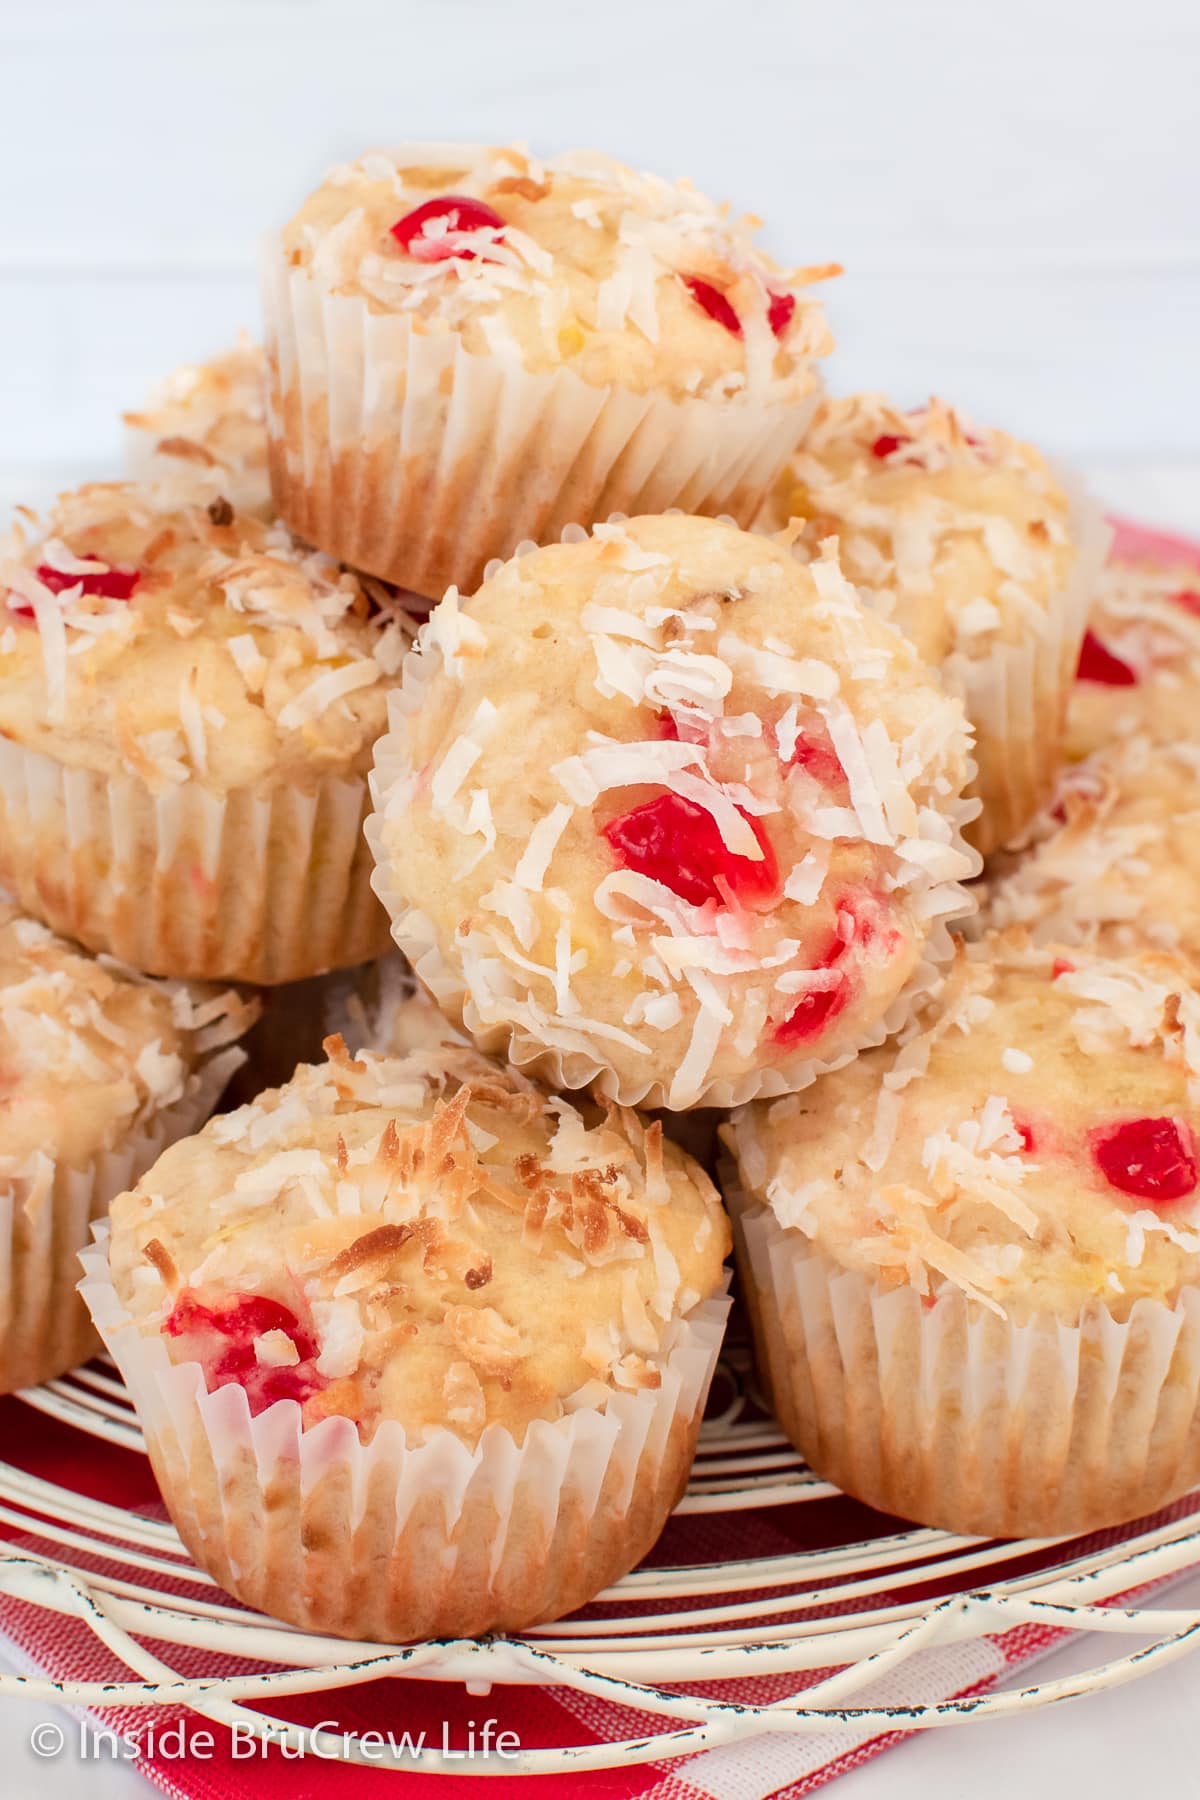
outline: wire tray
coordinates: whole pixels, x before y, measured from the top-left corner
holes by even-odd
[[[1147,1605],[1147,1591],[1200,1562],[1200,1489],[1156,1518],[1087,1539],[997,1542],[899,1526],[844,1499],[811,1472],[754,1400],[746,1352],[735,1346],[722,1363],[689,1488],[653,1561],[627,1576],[579,1615],[511,1637],[394,1647],[317,1637],[249,1612],[228,1599],[190,1561],[167,1519],[108,1503],[10,1462],[0,1464],[0,1594],[84,1624],[129,1675],[116,1681],[0,1675],[0,1691],[92,1708],[181,1707],[269,1742],[385,1769],[415,1766],[404,1749],[366,1754],[353,1733],[323,1739],[271,1709],[295,1696],[352,1688],[387,1676],[460,1683],[474,1696],[496,1684],[549,1686],[624,1709],[632,1730],[616,1742],[524,1745],[512,1759],[473,1763],[471,1774],[538,1774],[655,1762],[771,1733],[895,1733],[1043,1706],[1130,1680],[1183,1655],[1200,1633],[1200,1613]],[[1015,1634],[1042,1644],[1067,1631],[1122,1639],[1121,1652],[1081,1674],[993,1692],[921,1697],[898,1703],[871,1697],[903,1668],[919,1675],[922,1652]],[[137,1420],[112,1365],[100,1360],[19,1397],[62,1430],[145,1456]],[[736,1548],[775,1516],[788,1519],[799,1548],[708,1560],[670,1560],[673,1546],[691,1539]],[[419,1755],[423,1773],[464,1773],[461,1763],[427,1747]],[[779,1692],[765,1702],[761,1697],[764,1675]],[[93,1460],[105,1451],[80,1443]]]

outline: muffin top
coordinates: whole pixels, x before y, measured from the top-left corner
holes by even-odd
[[[1142,735],[1120,739],[1082,762],[1063,768],[1051,804],[1033,825],[1031,846],[1022,854],[1001,860],[988,897],[987,917],[994,926],[1024,925],[1038,942],[1085,943],[1111,954],[1144,948],[1167,949],[1200,964],[1200,742],[1157,743]]]
[[[105,773],[132,772],[157,792],[193,778],[218,791],[365,768],[386,716],[386,690],[411,639],[412,623],[382,584],[353,574],[297,543],[283,527],[234,510],[226,499],[180,506],[173,484],[91,484],[63,496],[44,523],[27,513],[0,549],[0,734],[69,764]]]
[[[967,425],[960,414],[934,398],[925,408],[905,413],[877,393],[823,401],[799,451],[782,477],[765,523],[803,520],[796,544],[798,555],[815,556],[823,539],[836,533],[844,571],[874,606],[912,638],[923,658],[937,666],[953,653],[985,659],[997,644],[1020,642],[1042,626],[1050,599],[1063,587],[1074,561],[1067,497],[1036,450],[1001,432]]]
[[[205,363],[178,367],[159,384],[143,408],[123,414],[130,432],[129,461],[134,475],[175,480],[204,492],[206,497],[225,496],[237,509],[271,515],[265,412],[265,360],[263,350],[243,333],[235,346]]]
[[[340,1038],[329,1038],[326,1065],[300,1067],[292,1080],[168,1150],[137,1187],[114,1203],[111,1263],[116,1290],[144,1331],[163,1334],[173,1361],[200,1361],[210,1388],[238,1380],[256,1412],[284,1397],[299,1401],[306,1425],[335,1414],[351,1417],[366,1441],[380,1420],[398,1420],[411,1443],[444,1426],[472,1445],[489,1424],[503,1425],[520,1441],[531,1422],[606,1402],[614,1391],[656,1388],[681,1317],[720,1288],[730,1233],[715,1190],[699,1168],[630,1111],[578,1110],[464,1046],[434,1045],[401,1058],[348,1055]]]
[[[15,1176],[49,1182],[56,1162],[79,1168],[103,1150],[112,1149],[195,1088],[198,1065],[246,1031],[257,1015],[258,1005],[215,987],[149,979],[105,958],[95,959],[51,933],[0,897],[0,1183]],[[223,1066],[231,1072],[243,1058],[234,1051]]]
[[[962,714],[896,631],[864,609],[830,557],[806,568],[781,545],[716,521],[670,515],[612,524],[510,560],[460,609],[453,590],[432,617],[407,668],[373,778],[378,814],[367,827],[378,862],[377,886],[411,955],[428,936],[439,963],[418,970],[447,1008],[462,1004],[472,1032],[511,1037],[522,1064],[539,1045],[561,1059],[566,1085],[581,1085],[603,1067],[609,1091],[630,1102],[682,1107],[743,1097],[764,1078],[776,1093],[809,1077],[811,1066],[851,1055],[907,993],[945,916],[970,909],[957,882],[977,867],[956,834],[969,748]]]
[[[1120,737],[1145,734],[1161,743],[1200,738],[1200,570],[1186,566],[1167,567],[1114,563],[1103,573],[1082,647],[1068,718],[1067,755],[1079,759]]]
[[[840,1265],[877,1278],[885,1288],[910,1283],[925,1295],[949,1287],[1019,1321],[1038,1310],[1075,1323],[1086,1304],[1099,1299],[1120,1319],[1140,1297],[1169,1300],[1200,1277],[1200,1196],[1195,1133],[1200,1124],[1200,1004],[1183,963],[1157,954],[1110,960],[1079,949],[1033,948],[1020,932],[991,935],[961,954],[946,984],[899,1043],[871,1051],[803,1095],[744,1109],[732,1128],[743,1183],[785,1226],[798,1230]]]
[[[333,171],[283,230],[284,255],[334,293],[354,295],[375,311],[410,314],[415,331],[454,330],[467,350],[512,357],[533,373],[568,367],[589,384],[723,400],[794,401],[816,385],[812,362],[833,348],[820,305],[802,290],[805,283],[839,272],[835,266],[782,271],[753,243],[754,218],[736,219],[689,186],[636,172],[602,155],[578,152],[539,162],[522,149],[451,144],[375,150]]]

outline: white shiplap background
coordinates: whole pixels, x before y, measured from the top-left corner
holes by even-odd
[[[768,220],[767,241],[785,261],[843,260],[849,273],[827,293],[840,346],[830,375],[839,386],[882,385],[909,401],[933,389],[1084,464],[1115,505],[1200,532],[1200,7],[1195,0],[502,0],[0,0],[0,500],[44,493],[52,483],[112,470],[119,451],[118,417],[167,367],[217,348],[256,317],[252,249],[257,232],[286,216],[328,164],[374,142],[420,137],[527,138],[540,150],[593,145],[665,174],[682,174]],[[1149,1685],[1001,1726],[932,1733],[837,1784],[848,1800],[922,1800],[930,1794],[1056,1800],[1071,1789],[1123,1800],[1135,1787],[1191,1793],[1200,1752],[1196,1661]],[[29,1727],[50,1709],[0,1704],[0,1758],[24,1790],[76,1796],[82,1774],[74,1758],[39,1766],[27,1748]],[[147,1792],[133,1769],[95,1769],[95,1795]]]
[[[595,144],[661,173],[682,174],[766,218],[768,243],[787,261],[841,259],[849,272],[827,292],[839,346],[831,376],[840,385],[886,385],[908,400],[934,389],[1071,457],[1130,472],[1134,505],[1141,471],[1153,468],[1166,512],[1186,511],[1200,444],[1196,341],[1200,318],[1200,9],[1193,0],[1003,0],[601,0],[0,0],[0,476],[103,470],[117,452],[116,413],[171,364],[216,347],[256,315],[252,257],[255,234],[290,211],[329,163],[372,142],[424,136],[526,137],[539,149]]]

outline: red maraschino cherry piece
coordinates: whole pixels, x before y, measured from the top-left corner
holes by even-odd
[[[812,991],[804,995],[793,1010],[775,1030],[774,1041],[786,1049],[810,1040],[845,1007],[850,996],[850,985],[845,976],[841,975],[836,985]]]
[[[808,1040],[843,1009],[851,997],[852,988],[849,976],[841,971],[836,985],[807,993],[776,1029],[775,1041],[784,1047],[790,1047]],[[864,948],[875,935],[870,921],[857,915],[849,904],[840,904],[837,910],[838,921],[849,920],[849,932],[837,931],[812,967],[820,969],[832,969],[844,958],[852,943]]]
[[[1197,1187],[1198,1175],[1191,1134],[1186,1125],[1172,1118],[1144,1118],[1127,1121],[1095,1137],[1092,1148],[1095,1161],[1109,1183],[1124,1193],[1155,1202],[1170,1202],[1189,1196]]]
[[[795,747],[786,767],[800,767],[824,786],[833,786],[845,783],[847,779],[844,767],[832,746],[812,737],[802,734],[797,736]]]
[[[871,446],[871,453],[876,459],[885,460],[900,448],[913,442],[913,438],[909,435],[884,433],[879,435],[873,442]]]
[[[463,260],[488,259],[486,253],[461,242],[465,235],[485,230],[502,231],[506,222],[486,203],[467,196],[447,195],[428,199],[396,222],[390,229],[392,237],[413,259],[422,262],[433,262],[458,258]]]
[[[739,338],[743,337],[743,328],[737,313],[726,295],[718,288],[699,277],[684,275],[682,279],[693,299],[709,317],[721,325],[734,336]]]
[[[108,568],[81,574],[69,574],[42,563],[34,571],[37,578],[51,593],[58,594],[79,586],[84,595],[127,601],[131,598],[139,580],[139,571],[117,568]],[[34,610],[27,600],[19,599],[15,605],[10,599],[9,610],[20,617],[34,618]]]
[[[771,292],[769,296],[767,317],[769,326],[776,338],[780,338],[788,327],[795,313],[796,299],[793,294],[785,292]]]
[[[1108,648],[1092,631],[1088,629],[1083,638],[1077,670],[1077,679],[1105,685],[1120,686],[1136,685],[1138,681],[1137,673],[1125,662]]]
[[[776,858],[761,824],[744,813],[764,854],[759,861],[730,852],[712,815],[700,805],[668,792],[611,821],[602,832],[621,866],[654,879],[696,907],[711,901],[760,909],[771,904],[778,894],[779,880]]]
[[[183,1335],[194,1332],[212,1332],[229,1341],[229,1348],[222,1353],[220,1364],[231,1371],[242,1362],[248,1367],[254,1364],[253,1340],[269,1331],[282,1330],[293,1342],[301,1360],[317,1355],[318,1346],[311,1334],[302,1328],[295,1313],[285,1305],[266,1296],[250,1293],[227,1295],[213,1301],[202,1301],[194,1290],[183,1289],[162,1329],[169,1335]]]
[[[744,335],[741,321],[734,307],[724,292],[702,278],[693,276],[683,276],[682,280],[696,302],[708,315],[733,335],[740,338]],[[795,312],[796,300],[795,295],[785,292],[769,292],[767,316],[769,326],[775,337],[780,338],[787,329]]]
[[[1021,1140],[1022,1152],[1030,1155],[1035,1149],[1035,1136],[1032,1128],[1027,1121],[1014,1117],[1013,1122],[1014,1129]]]
[[[168,1336],[190,1336],[196,1333],[217,1341],[201,1358],[210,1390],[234,1382],[245,1388],[251,1412],[256,1414],[283,1397],[303,1402],[327,1386],[327,1379],[316,1370],[317,1341],[288,1307],[264,1295],[237,1293],[206,1302],[192,1289],[183,1289],[161,1330]],[[278,1366],[258,1365],[254,1340],[270,1331],[282,1331],[295,1346],[297,1363]]]
[[[297,1364],[272,1367],[257,1365],[240,1381],[246,1392],[251,1414],[256,1415],[282,1399],[291,1399],[302,1405],[328,1386],[328,1379],[320,1374],[311,1362],[304,1361]]]
[[[35,572],[37,577],[51,592],[58,594],[79,585],[85,595],[129,601],[139,581],[139,571],[112,567],[80,574],[65,573],[44,564],[38,566]]]
[[[250,1293],[240,1293],[222,1296],[213,1301],[202,1300],[194,1289],[183,1289],[162,1328],[167,1335],[185,1335],[195,1331],[210,1330],[227,1337],[250,1341],[267,1331],[282,1330],[292,1337],[299,1332],[299,1323],[295,1314],[289,1308],[267,1296]]]

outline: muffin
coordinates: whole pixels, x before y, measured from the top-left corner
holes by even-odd
[[[991,880],[985,915],[996,927],[1020,925],[1038,941],[1089,945],[1110,954],[1155,947],[1177,953],[1200,970],[1200,742],[1157,743],[1140,735],[1122,739],[1062,772],[1050,807],[1035,824],[1032,844],[1020,855],[1004,859]]]
[[[0,1393],[52,1379],[95,1353],[99,1343],[77,1292],[79,1252],[89,1240],[89,1222],[104,1215],[112,1198],[139,1178],[165,1146],[204,1122],[243,1055],[233,1044],[255,1017],[255,1005],[230,992],[153,981],[111,964],[104,966],[25,916],[0,896]]]
[[[52,928],[154,974],[275,984],[364,960],[386,947],[387,921],[370,893],[368,856],[361,831],[372,745],[386,721],[386,695],[410,639],[412,623],[384,590],[294,543],[285,529],[236,512],[225,499],[182,506],[158,485],[89,485],[62,497],[44,525],[28,516],[0,550],[0,883]]]
[[[271,480],[277,509],[294,529],[335,556],[424,594],[440,597],[449,583],[473,589],[492,557],[508,557],[522,540],[551,541],[569,524],[678,506],[750,522],[803,431],[817,391],[816,361],[832,347],[822,311],[803,286],[837,269],[780,270],[752,241],[753,220],[732,218],[689,186],[639,174],[603,156],[575,153],[539,163],[522,150],[458,144],[375,150],[333,171],[260,255],[268,356]]]
[[[946,984],[899,1043],[869,1052],[804,1095],[744,1109],[729,1132],[740,1176],[729,1188],[741,1265],[751,1296],[757,1352],[783,1429],[821,1475],[877,1509],[957,1533],[1037,1537],[1099,1530],[1162,1506],[1200,1479],[1200,1185],[1195,1134],[1200,1125],[1200,1005],[1185,964],[1158,954],[1110,960],[1080,949],[1034,948],[1018,933],[993,935],[960,956]]]
[[[195,1560],[238,1599],[308,1630],[390,1642],[518,1629],[578,1607],[633,1566],[654,1542],[685,1485],[728,1306],[723,1269],[729,1230],[714,1188],[701,1171],[629,1111],[581,1112],[463,1046],[434,1045],[403,1058],[349,1057],[340,1039],[328,1039],[329,1059],[171,1150],[112,1210],[111,1243],[92,1250],[83,1292],[136,1403],[160,1489]]]
[[[1108,542],[1107,529],[1083,500],[1072,500],[1036,450],[998,431],[968,427],[956,412],[936,400],[912,414],[899,411],[879,395],[863,394],[824,403],[774,496],[764,522],[804,521],[795,540],[798,555],[814,557],[827,536],[836,533],[844,571],[871,605],[898,625],[962,700],[975,731],[981,811],[968,836],[984,854],[1013,839],[1045,801],[1061,754],[1065,713],[1089,599]]]
[[[1131,735],[1147,736],[1161,744],[1200,740],[1200,571],[1183,566],[1158,568],[1115,562],[1103,573],[1080,652],[1068,718],[1067,752],[1075,760]]]
[[[127,467],[133,479],[169,481],[211,500],[221,495],[237,509],[269,518],[272,514],[265,419],[265,360],[262,348],[243,334],[235,346],[205,363],[180,367],[161,382],[143,409],[125,414]]]
[[[963,714],[896,631],[863,609],[831,558],[806,567],[779,544],[709,519],[668,516],[607,525],[510,561],[460,610],[453,594],[433,614],[406,666],[372,776],[376,811],[366,828],[397,943],[452,1020],[556,1085],[598,1087],[621,1103],[682,1109],[793,1089],[899,1026],[950,946],[945,920],[971,908],[958,882],[979,867],[958,835],[970,766]]]

